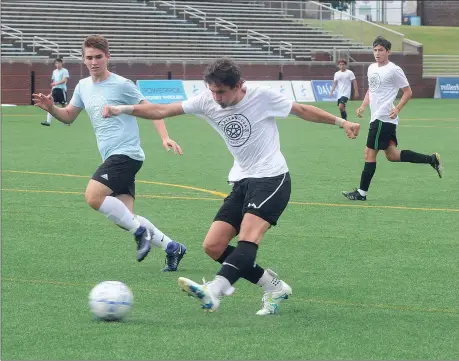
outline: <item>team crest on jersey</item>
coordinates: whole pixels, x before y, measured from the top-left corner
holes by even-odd
[[[371,92],[375,92],[379,89],[381,82],[380,75],[377,73],[375,73],[371,75],[369,79],[369,89]]]
[[[103,110],[105,105],[108,104],[105,98],[101,95],[93,94],[91,97],[88,107],[86,107],[86,109],[90,118],[93,122],[98,122],[104,120],[102,116]]]
[[[222,119],[218,124],[222,130],[229,144],[234,147],[239,147],[245,144],[250,137],[251,133],[251,124],[245,116],[241,114],[233,114]]]

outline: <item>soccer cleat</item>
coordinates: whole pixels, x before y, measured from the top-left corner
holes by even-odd
[[[347,198],[350,200],[359,200],[364,201],[366,200],[366,196],[362,196],[358,191],[356,188],[354,191],[347,192],[343,191],[342,194]]]
[[[440,160],[440,156],[439,153],[432,153],[433,163],[431,163],[431,165],[436,171],[439,177],[442,178],[443,171],[443,167]]]
[[[195,282],[189,279],[182,277],[178,277],[178,283],[181,289],[189,295],[198,299],[201,300],[201,306],[205,311],[212,312],[216,311],[219,307],[220,301],[219,297],[212,294],[208,287],[208,283],[204,282],[204,279],[202,285]]]
[[[137,261],[140,262],[147,256],[150,251],[151,247],[151,240],[152,238],[150,230],[142,226],[141,225],[137,230],[134,235],[136,243],[137,243]]]
[[[44,126],[50,126],[50,123],[49,123],[45,121],[40,123],[40,124]]]
[[[265,292],[262,299],[262,308],[255,315],[269,315],[278,313],[279,309],[279,304],[284,300],[288,299],[292,293],[292,289],[288,284],[281,280],[282,284],[282,290],[275,292]],[[268,272],[271,270],[267,270]]]
[[[182,244],[175,241],[171,241],[167,246],[165,251],[166,253],[165,263],[166,265],[162,270],[162,272],[170,272],[177,271],[178,266],[181,260],[186,253],[186,247]]]

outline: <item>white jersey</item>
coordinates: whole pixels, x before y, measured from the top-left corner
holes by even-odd
[[[220,134],[234,158],[234,164],[229,174],[228,181],[233,182],[246,178],[257,178],[277,176],[288,172],[287,162],[280,150],[279,134],[275,117],[288,117],[294,102],[266,87],[245,85],[246,93],[241,101],[236,105],[223,108],[215,102],[211,92],[205,92],[182,103],[183,111],[188,114],[193,114],[205,120]]]
[[[394,107],[394,101],[398,93],[399,89],[404,88],[409,86],[409,83],[402,69],[398,66],[391,62],[383,66],[380,66],[376,63],[370,65],[368,69],[369,97],[370,102],[371,116],[370,123],[377,119],[386,122],[397,124],[399,120],[398,116],[394,119],[390,119],[390,114]]]
[[[338,82],[337,83],[337,97],[338,99],[344,96],[350,99],[351,95],[352,82],[356,79],[354,74],[351,70],[347,69],[344,71],[337,71],[334,76],[334,81]]]

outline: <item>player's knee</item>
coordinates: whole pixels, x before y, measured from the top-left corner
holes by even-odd
[[[204,240],[202,247],[203,247],[205,253],[210,257],[215,260],[217,260],[221,255],[226,247],[227,246],[221,245],[217,242],[212,241]]]
[[[385,152],[386,159],[392,162],[396,162],[399,161],[399,157],[395,154],[391,152]]]
[[[364,156],[365,160],[365,162],[376,162],[376,157],[373,152],[369,151],[371,150],[366,149]]]
[[[85,198],[88,205],[92,208],[96,210],[98,210],[101,206],[103,202],[103,198],[105,197],[100,197],[100,196],[88,191],[86,191],[85,194]]]
[[[340,111],[342,111],[342,113],[345,109],[345,105],[342,103],[340,103],[339,106]]]

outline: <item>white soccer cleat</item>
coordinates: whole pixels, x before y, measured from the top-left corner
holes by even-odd
[[[220,303],[220,299],[218,297],[211,293],[208,287],[208,283],[204,282],[202,285],[195,282],[189,279],[182,277],[178,277],[178,283],[182,290],[186,292],[191,296],[197,298],[201,300],[201,306],[205,311],[212,312],[216,311],[218,308]]]
[[[292,293],[292,289],[288,284],[281,280],[282,284],[282,290],[275,292],[265,292],[263,296],[262,301],[263,307],[255,315],[269,315],[278,313],[279,309],[279,305],[282,301],[287,299]]]

